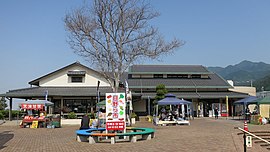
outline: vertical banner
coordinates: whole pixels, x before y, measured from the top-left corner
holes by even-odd
[[[125,122],[126,120],[125,108],[126,109],[125,93],[106,93],[106,130],[125,130],[126,126]]]

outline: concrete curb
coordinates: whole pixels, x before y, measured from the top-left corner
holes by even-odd
[[[4,120],[0,120],[0,125],[4,124],[6,122]]]

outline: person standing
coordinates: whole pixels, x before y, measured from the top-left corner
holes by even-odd
[[[250,121],[250,111],[248,106],[247,105],[245,114],[246,118],[245,118],[249,123]]]
[[[215,118],[216,119],[218,119],[218,108],[216,106],[214,110]]]

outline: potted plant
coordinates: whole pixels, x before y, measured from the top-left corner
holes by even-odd
[[[137,115],[135,115],[137,114],[133,112],[131,115],[131,124],[135,124]]]
[[[68,119],[76,119],[77,117],[77,116],[74,112],[70,112],[68,115]]]

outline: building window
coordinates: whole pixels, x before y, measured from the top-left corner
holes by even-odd
[[[85,76],[86,72],[87,71],[68,71],[67,75],[70,76]]]
[[[95,101],[94,100],[86,99],[64,99],[63,106],[64,106],[63,108],[63,112],[66,113],[72,112],[79,113],[90,113],[91,109],[91,107],[94,108]]]
[[[186,74],[169,74],[168,73],[167,78],[181,78],[179,79],[184,78],[188,78],[188,75]]]
[[[163,78],[163,74],[154,74],[154,78]]]
[[[195,78],[196,79],[201,78],[201,75],[197,74],[193,74],[192,73],[191,78]]]
[[[74,83],[82,83],[83,81],[83,77],[76,76],[72,76],[74,77],[71,77],[71,82]]]

